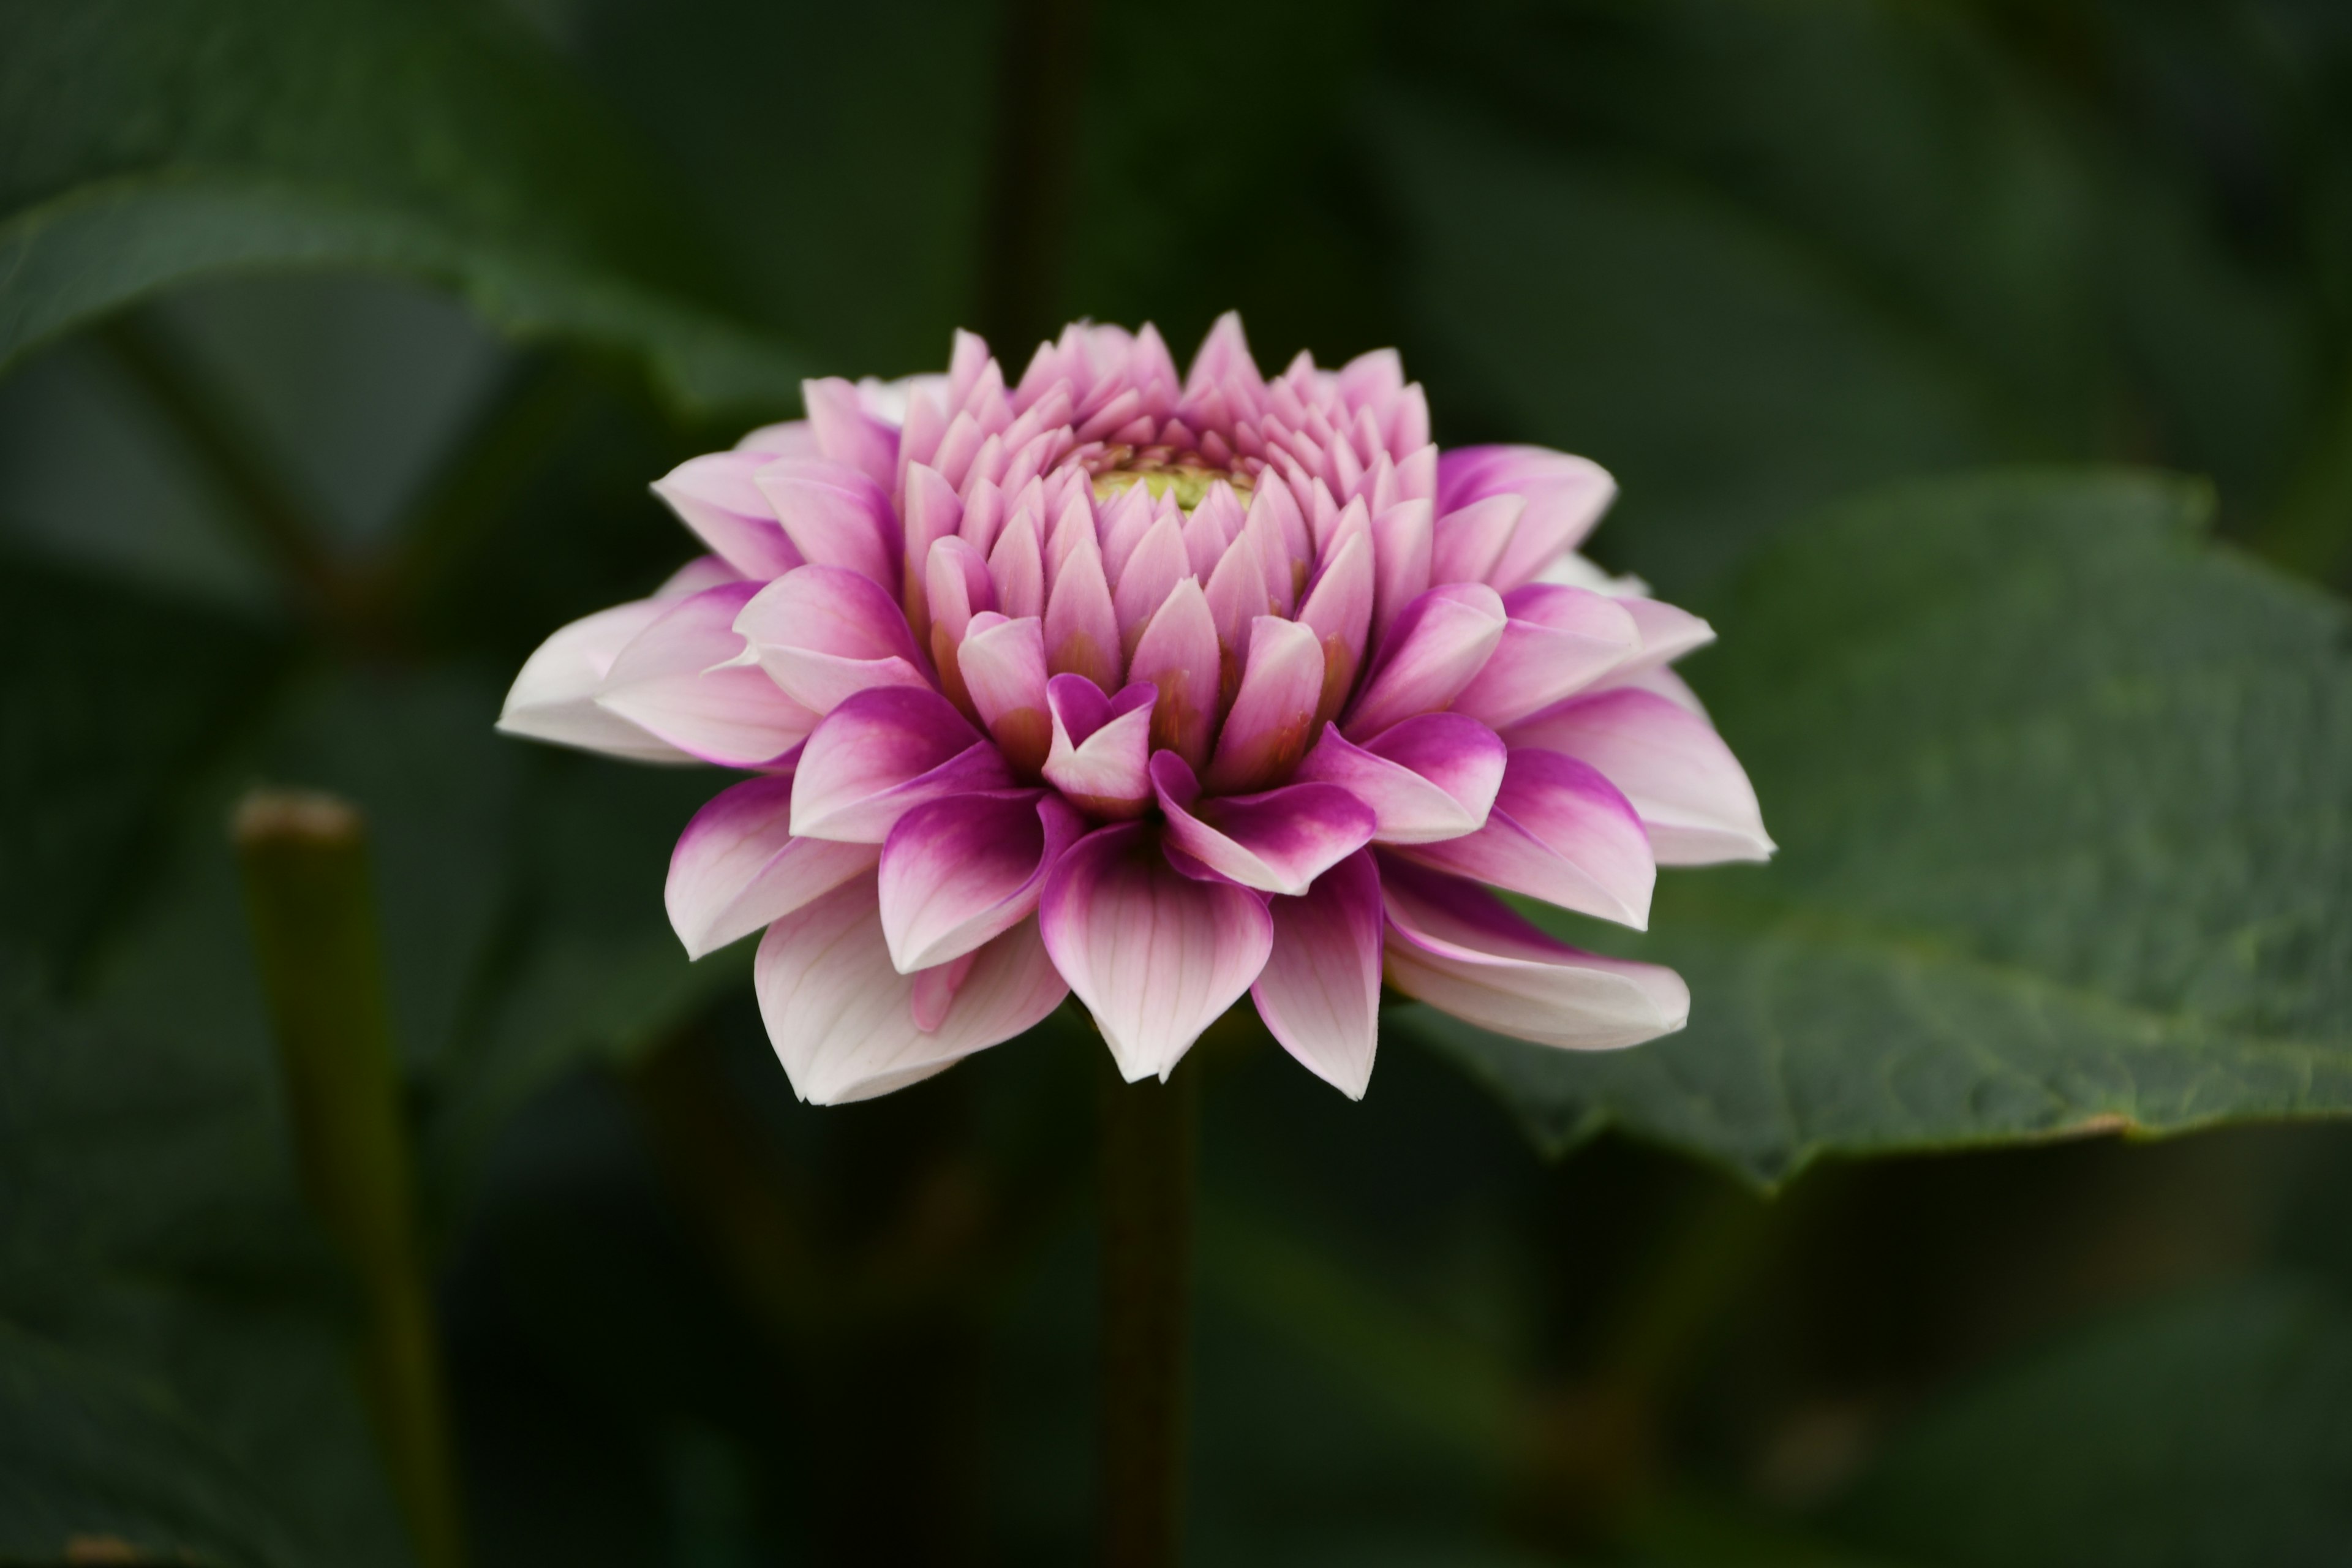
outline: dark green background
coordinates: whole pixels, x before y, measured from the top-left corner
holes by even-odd
[[[1591,455],[1625,488],[1593,553],[1715,619],[1723,641],[1685,668],[1756,778],[1780,861],[1664,876],[1652,935],[1573,934],[1676,963],[1694,984],[1691,1029],[1622,1057],[1566,1058],[1397,1009],[1368,1100],[1351,1107],[1258,1040],[1207,1047],[1191,1553],[1212,1563],[2323,1564],[2352,1557],[2352,12],[2330,0],[1831,0],[824,6],[701,0],[0,0],[0,1563],[56,1563],[77,1534],[224,1564],[396,1566],[407,1555],[345,1360],[352,1289],[300,1205],[224,824],[255,781],[333,788],[367,809],[478,1563],[1082,1562],[1093,1517],[1093,1044],[1058,1024],[884,1103],[800,1108],[761,1039],[741,950],[687,966],[660,913],[668,843],[718,779],[553,753],[490,732],[505,681],[555,625],[652,586],[689,548],[644,488],[676,460],[795,409],[800,377],[935,369],[959,324],[1023,345],[1071,315],[1158,323],[1180,350],[1237,306],[1264,363],[1401,346],[1447,442],[1525,438]]]

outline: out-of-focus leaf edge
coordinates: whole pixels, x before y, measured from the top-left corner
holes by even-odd
[[[673,300],[621,277],[585,269],[559,257],[480,242],[415,211],[368,202],[335,189],[233,173],[177,170],[137,174],[89,184],[13,215],[0,226],[0,374],[41,345],[175,286],[212,278],[286,270],[343,269],[401,276],[453,290],[492,326],[519,339],[562,337],[645,358],[664,395],[688,414],[793,405],[808,367],[791,348],[755,328]]]

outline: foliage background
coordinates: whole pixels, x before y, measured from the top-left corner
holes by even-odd
[[[402,1564],[408,1552],[349,1376],[350,1288],[301,1208],[223,824],[255,780],[331,787],[367,808],[478,1563],[720,1564],[1082,1559],[1092,1528],[1091,1047],[1053,1026],[904,1096],[843,1111],[796,1107],[757,1032],[741,952],[687,966],[660,917],[667,844],[714,781],[528,749],[489,732],[506,679],[550,627],[653,584],[687,549],[645,481],[796,402],[800,376],[931,368],[960,323],[1021,344],[1071,315],[1156,322],[1180,345],[1238,305],[1264,360],[1401,345],[1450,442],[1527,438],[1591,454],[1625,485],[1595,553],[1715,618],[1724,638],[1690,673],[1754,773],[1783,854],[1774,868],[1668,874],[1645,951],[1684,967],[1699,999],[1687,1034],[1618,1058],[1567,1059],[1395,1010],[1370,1098],[1351,1108],[1244,1034],[1209,1042],[1191,1546],[1213,1563],[2317,1563],[2352,1561],[2352,15],[2326,0],[1471,0],[1451,6],[1034,0],[857,7],[702,0],[0,0],[0,1561],[58,1562],[77,1535],[233,1564]]]

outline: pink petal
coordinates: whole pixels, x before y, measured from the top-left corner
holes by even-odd
[[[1558,752],[1595,767],[1625,795],[1646,828],[1655,858],[1661,866],[1768,860],[1775,848],[1764,828],[1757,798],[1743,768],[1706,720],[1658,693],[1624,688],[1579,698],[1532,718],[1510,731],[1510,744]]]
[[[772,504],[754,483],[753,476],[773,458],[756,452],[711,453],[688,460],[653,485],[653,489],[703,542],[744,576],[763,582],[802,563],[803,559],[776,521]]]
[[[709,589],[672,603],[620,651],[596,689],[596,705],[679,749],[706,761],[728,766],[759,766],[781,758],[809,733],[818,716],[781,691],[756,665],[741,662],[745,640],[731,626],[738,614],[760,590],[756,584],[740,583]]]
[[[959,653],[960,670],[976,710],[1015,773],[1033,777],[1047,758],[1052,730],[1046,710],[1047,672],[1042,628],[1035,616],[1009,620],[992,612],[974,616]]]
[[[1045,589],[1042,542],[1034,512],[1024,508],[1001,532],[989,557],[989,569],[999,609],[1013,618],[1040,617],[1044,614]]]
[[[917,648],[897,600],[868,576],[836,567],[811,565],[798,568],[761,588],[737,616],[733,626],[749,643],[763,670],[782,691],[815,713],[827,713],[856,691],[880,685],[928,686],[928,661]]]
[[[771,926],[755,960],[755,984],[764,1023],[795,1093],[811,1103],[834,1104],[871,1098],[931,1076],[979,1049],[1014,1037],[1039,1023],[1068,994],[1034,923],[1024,923],[979,950],[943,1006],[934,994],[927,1010],[934,1026],[924,1029],[915,1016],[914,999],[924,975],[900,975],[893,965],[880,923],[875,879],[858,878]]]
[[[1589,954],[1557,942],[1528,923],[1482,888],[1382,857],[1381,880],[1388,926],[1385,950],[1387,979],[1396,989],[1480,1027],[1536,1043],[1573,1049],[1607,1049],[1632,1046],[1683,1028],[1688,1016],[1688,989],[1670,969]]]
[[[915,807],[896,823],[881,852],[878,880],[880,919],[894,964],[902,974],[930,968],[971,952],[1028,918],[1035,909],[1048,871],[1086,828],[1080,815],[1049,791],[1022,790],[951,796]]]
[[[997,748],[982,740],[950,702],[929,689],[885,686],[856,694],[838,707],[812,731],[799,762],[793,801],[792,830],[795,836],[870,843],[882,843],[898,818],[915,806],[945,795],[1013,787],[1014,781]]]
[[[1144,534],[1120,571],[1113,591],[1113,602],[1121,633],[1123,650],[1131,656],[1151,618],[1192,570],[1178,514],[1161,516]]]
[[[753,778],[723,791],[691,818],[673,851],[664,896],[670,920],[690,958],[698,958],[770,923],[874,867],[881,853],[877,846],[793,837],[788,831],[793,775],[788,772]]]
[[[1048,704],[1053,724],[1051,749],[1042,770],[1046,780],[1080,808],[1099,817],[1122,818],[1141,815],[1153,797],[1148,770],[1150,729],[1158,689],[1139,681],[1108,700],[1093,682],[1078,675],[1055,675],[1048,681]]]
[[[1531,584],[1514,591],[1503,600],[1510,619],[1493,655],[1453,700],[1452,707],[1498,729],[1569,697],[1638,655],[1643,643],[1633,617],[1617,599],[1575,587]]]
[[[1416,714],[1442,710],[1477,675],[1502,639],[1507,618],[1501,598],[1485,585],[1456,584],[1435,588],[1422,595],[1398,620],[1360,695],[1348,712],[1342,728],[1353,738],[1372,735]]]
[[[1054,674],[1079,674],[1107,690],[1118,685],[1124,663],[1118,626],[1099,550],[1087,523],[1082,537],[1075,538],[1054,582],[1046,613],[1045,631],[1048,667]]]
[[[678,763],[692,761],[690,754],[651,735],[629,721],[597,705],[593,695],[623,647],[664,614],[668,605],[656,599],[619,605],[568,625],[551,636],[526,661],[506,698],[497,726],[501,731],[640,761]]]
[[[1625,798],[1594,767],[1540,749],[1510,752],[1502,785],[1485,827],[1465,837],[1391,851],[1430,866],[1633,927],[1644,930],[1654,879],[1654,861],[1640,819]]]
[[[900,588],[898,522],[887,495],[874,480],[858,469],[837,463],[805,459],[775,459],[758,469],[754,479],[800,555],[810,563],[839,567],[868,576],[896,596]]]
[[[1232,883],[1196,881],[1171,868],[1150,831],[1139,824],[1098,829],[1073,846],[1049,876],[1040,908],[1040,927],[1055,964],[1092,1014],[1127,1081],[1166,1076],[1203,1029],[1243,994],[1264,967],[1272,945],[1273,921],[1259,896]]]
[[[1221,654],[1205,597],[1197,581],[1187,577],[1170,593],[1136,646],[1129,668],[1129,681],[1150,681],[1159,692],[1150,731],[1153,748],[1175,751],[1194,769],[1205,764],[1217,712]]]
[[[673,600],[682,598],[702,590],[744,580],[741,574],[719,556],[706,554],[688,561],[655,590],[652,598],[658,600]]]
[[[1438,517],[1434,526],[1433,580],[1437,583],[1486,581],[1498,562],[1526,508],[1525,498],[1513,493],[1483,498]]]
[[[736,441],[735,449],[739,452],[763,454],[769,458],[820,458],[824,455],[816,437],[807,420],[798,419],[757,427]]]
[[[928,569],[932,548],[940,540],[956,536],[961,521],[963,505],[951,486],[935,470],[920,463],[910,466],[906,478],[903,533],[906,582],[903,595],[909,621],[921,636],[928,631]]]
[[[1408,719],[1358,747],[1330,726],[1295,774],[1298,781],[1337,784],[1374,809],[1378,821],[1374,842],[1388,844],[1430,843],[1458,837],[1480,829],[1487,820],[1507,770],[1505,743],[1486,726],[1462,715],[1438,712]]]
[[[1277,897],[1268,904],[1274,929],[1270,956],[1252,988],[1253,1000],[1271,1033],[1297,1060],[1354,1100],[1363,1098],[1372,1068],[1376,1045],[1383,929],[1381,879],[1369,852],[1360,851],[1333,866],[1301,898]]]
[[[1350,694],[1367,647],[1374,587],[1370,538],[1360,535],[1348,539],[1327,565],[1298,612],[1298,621],[1315,633],[1324,654],[1325,682],[1315,717],[1318,725],[1336,719]]]
[[[1326,869],[1369,843],[1378,822],[1372,810],[1342,788],[1326,784],[1300,784],[1250,795],[1203,797],[1192,772],[1173,752],[1159,752],[1150,761],[1156,798],[1166,816],[1169,842],[1221,877],[1263,891],[1298,896]]]
[[[803,395],[810,426],[826,459],[860,470],[885,492],[897,482],[898,431],[866,413],[856,385],[837,377],[803,382]]]
[[[1674,605],[1643,597],[1627,596],[1615,600],[1633,619],[1641,637],[1641,651],[1612,673],[1609,684],[1615,684],[1629,677],[1663,668],[1688,653],[1715,640],[1716,634],[1708,622]]]
[[[1440,459],[1440,505],[1444,510],[1489,495],[1516,492],[1528,502],[1518,525],[1486,581],[1504,593],[1529,582],[1587,535],[1616,495],[1615,482],[1604,469],[1584,458],[1534,447],[1470,448],[1443,455]]]
[[[1371,521],[1371,530],[1375,549],[1375,595],[1371,634],[1375,642],[1384,641],[1398,617],[1431,586],[1433,556],[1433,510],[1428,500],[1401,501]]]
[[[1221,795],[1245,793],[1286,779],[1307,750],[1323,683],[1323,658],[1320,645],[1311,628],[1269,616],[1256,617],[1248,644],[1248,663],[1220,734],[1212,765],[1205,776],[1206,787]]]

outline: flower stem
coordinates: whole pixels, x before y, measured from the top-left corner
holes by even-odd
[[[410,1161],[361,816],[333,796],[257,789],[241,803],[234,824],[257,959],[277,1041],[299,1173],[306,1196],[358,1279],[365,1316],[359,1372],[381,1448],[424,1568],[459,1568],[464,1535],[450,1457],[436,1331],[414,1212]]]
[[[1177,1562],[1182,1503],[1190,1273],[1198,1110],[1198,1072],[1178,1073],[1167,1083],[1124,1084],[1112,1073],[1102,1093],[1103,1266],[1106,1407],[1104,1468],[1105,1563],[1112,1568],[1172,1568]]]

